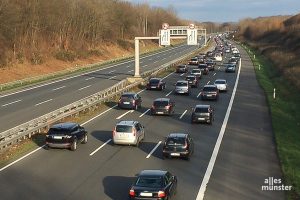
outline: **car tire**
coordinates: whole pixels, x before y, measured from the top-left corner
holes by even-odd
[[[82,144],[86,144],[88,141],[88,136],[89,135],[85,134],[83,139]]]
[[[77,139],[74,139],[74,140],[70,148],[72,151],[76,151],[77,147]]]

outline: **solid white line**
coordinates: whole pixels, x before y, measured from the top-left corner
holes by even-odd
[[[116,78],[118,76],[112,76],[114,77],[110,77],[109,80]]]
[[[179,76],[183,76],[185,74],[183,73]]]
[[[167,94],[165,95],[168,96],[173,92],[173,90]]]
[[[144,113],[139,116],[139,117],[143,117],[146,113],[150,111],[150,109],[147,109]]]
[[[149,159],[147,158],[151,158],[150,157],[158,147],[162,142],[163,141],[159,141],[158,143],[147,156],[146,158]]]
[[[215,76],[217,74],[215,73],[212,75]]]
[[[200,91],[197,96],[197,98],[200,96],[201,92],[202,91]]]
[[[97,118],[104,114],[117,107],[117,105],[114,105],[114,106],[104,111],[96,116],[81,124],[83,126],[87,124]]]
[[[227,124],[230,114],[233,103],[235,96],[239,80],[240,73],[241,67],[241,59],[240,61],[240,65],[236,80],[235,84],[230,101],[226,113],[220,132],[213,151],[212,155],[205,174],[200,187],[199,191],[197,195],[196,200],[203,200],[205,191],[211,175],[219,150],[226,128]]]
[[[90,80],[95,78],[96,77],[92,77],[85,79],[86,80]]]
[[[19,99],[19,100],[14,101],[3,105],[1,106],[3,107],[16,103],[21,101],[23,101]]]
[[[88,155],[91,156],[93,155],[101,149],[111,141],[113,139],[110,139],[108,140],[104,143],[98,148]]]
[[[162,78],[163,79],[164,79],[168,77],[173,74],[175,73],[173,72]]]
[[[91,87],[91,85],[90,85],[83,87],[77,90],[79,90],[80,91],[87,88]]]
[[[130,110],[125,113],[116,118],[116,119],[120,119],[129,113],[135,112],[133,111],[135,110]]]
[[[217,68],[220,69],[220,67]]]
[[[35,104],[35,106],[37,106],[48,102],[54,100],[52,99],[48,99],[48,100]]]
[[[209,84],[211,82],[209,81],[206,83]]]
[[[183,119],[181,118],[186,114],[187,110],[185,110],[179,118],[179,119]]]
[[[54,91],[59,90],[66,87],[67,86],[63,86],[53,89],[52,90]]]

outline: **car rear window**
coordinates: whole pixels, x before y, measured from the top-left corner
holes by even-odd
[[[185,143],[185,138],[181,137],[171,137],[167,139],[166,144],[169,146],[177,146],[184,145]]]
[[[137,180],[135,185],[141,187],[157,188],[162,187],[163,183],[162,178],[157,176],[139,176]]]
[[[192,73],[200,73],[200,70],[198,69],[194,69],[193,68]]]
[[[198,59],[196,58],[192,58],[191,61],[198,61]]]
[[[207,65],[199,65],[199,68],[207,68]]]
[[[178,68],[183,69],[186,67],[184,66],[178,66]]]
[[[132,126],[124,125],[117,125],[116,130],[116,132],[122,132],[131,133],[132,131]]]
[[[224,80],[217,80],[216,79],[215,84],[225,84],[227,82]]]
[[[150,79],[149,83],[150,81],[150,83],[155,84],[159,83],[159,80],[157,79]]]
[[[69,129],[59,128],[50,128],[48,132],[49,135],[61,135],[70,134],[70,130]]]
[[[215,87],[205,87],[204,86],[203,91],[216,91],[218,89]]]
[[[196,107],[194,111],[196,113],[207,113],[208,111],[208,107]]]
[[[178,82],[177,81],[176,86],[188,86],[188,83],[186,82]]]
[[[134,95],[130,94],[123,94],[121,97],[121,99],[133,99],[134,97]]]
[[[186,77],[186,80],[192,81],[196,79],[194,76],[190,76]]]
[[[168,105],[168,101],[154,101],[154,106],[167,106]]]

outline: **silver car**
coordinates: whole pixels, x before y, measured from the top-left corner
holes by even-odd
[[[175,87],[175,93],[178,94],[185,94],[190,95],[190,86],[188,82],[189,81],[184,80],[180,80],[176,82]]]
[[[226,92],[228,88],[227,81],[224,79],[217,79],[216,81],[215,79],[214,85],[217,86],[218,90],[221,91],[225,91]]]
[[[144,126],[143,126],[137,121],[119,121],[121,122],[117,123],[113,131],[113,142],[114,144],[133,145],[138,146],[141,140],[142,140],[146,137],[145,136]]]
[[[199,78],[200,79],[202,75],[201,69],[192,69],[191,73],[189,74],[192,75],[193,75]]]

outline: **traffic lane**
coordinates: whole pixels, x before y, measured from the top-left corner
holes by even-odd
[[[203,199],[286,199],[283,191],[262,191],[262,186],[269,184],[264,184],[264,180],[269,177],[282,178],[279,162],[276,151],[276,146],[274,142],[274,136],[272,132],[271,116],[270,116],[264,92],[257,83],[253,65],[246,52],[240,47],[243,60],[243,67],[240,76],[240,82],[225,133],[210,181]]]

